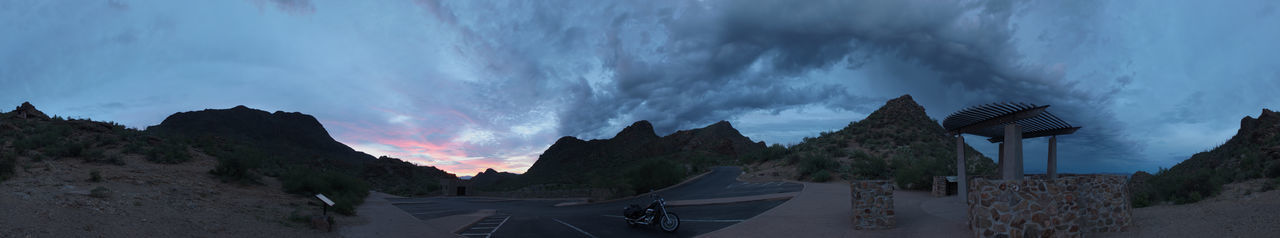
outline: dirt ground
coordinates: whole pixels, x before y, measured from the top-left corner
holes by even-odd
[[[138,156],[124,156],[125,165],[86,163],[76,158],[36,161],[23,157],[19,159],[15,177],[0,183],[0,237],[337,237],[337,232],[324,232],[310,228],[309,216],[320,212],[318,206],[310,203],[312,199],[282,192],[279,183],[272,178],[264,177],[263,185],[246,186],[222,183],[207,173],[216,163],[214,158],[195,152],[195,158],[183,164],[171,165],[151,163]],[[338,216],[338,224],[358,223],[360,219]],[[101,182],[90,181],[91,171],[99,171]],[[110,192],[96,193],[92,191],[100,187]]]
[[[1133,214],[1134,224],[1127,232],[1092,234],[1101,237],[1276,237],[1280,232],[1280,190],[1259,192],[1265,180],[1260,179],[1246,182],[1226,185],[1221,195],[1197,203],[1180,205],[1160,205],[1135,209]]]

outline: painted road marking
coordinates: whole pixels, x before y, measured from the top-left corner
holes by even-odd
[[[490,224],[482,224],[478,223],[465,231],[470,231],[466,233],[461,233],[458,235],[464,236],[473,237],[484,237],[488,238],[500,228],[504,223],[510,219],[510,215],[500,218],[493,216],[484,218],[481,220],[491,220],[502,219],[498,222],[484,222],[489,223],[498,224],[495,226],[479,226],[482,225],[492,225]],[[485,230],[489,228],[488,232],[470,232],[476,230]]]
[[[562,221],[558,219],[553,219],[555,218],[552,219],[575,230],[589,237],[593,238],[597,238],[597,237],[579,228]]]
[[[680,219],[681,222],[742,222],[746,220],[717,220],[697,219]],[[623,216],[611,215],[603,215],[601,216],[616,218],[623,218]]]

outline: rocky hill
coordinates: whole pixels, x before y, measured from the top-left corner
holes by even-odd
[[[198,138],[206,138],[224,141],[244,142],[270,148],[280,156],[311,158],[318,157],[336,159],[343,162],[358,164],[374,160],[373,156],[357,151],[333,139],[319,121],[312,116],[300,113],[279,111],[271,113],[242,106],[237,106],[230,109],[210,109],[198,111],[176,113],[169,116],[158,125],[147,127],[146,131],[163,136]]]
[[[491,168],[489,168],[482,172],[478,173],[470,178],[470,184],[472,188],[483,190],[491,190],[495,185],[513,180],[519,176],[518,174],[507,172],[499,172]]]
[[[1227,141],[1211,150],[1198,153],[1168,169],[1162,169],[1153,175],[1147,176],[1145,172],[1135,173],[1131,180],[1131,187],[1134,205],[1138,207],[1168,202],[1180,204],[1194,202],[1213,196],[1221,192],[1223,184],[1259,178],[1274,178],[1273,183],[1280,183],[1280,113],[1264,108],[1257,118],[1247,116],[1241,120],[1239,132]]]
[[[634,170],[636,177],[646,176],[641,171],[655,172],[659,170],[678,181],[686,175],[704,170],[711,165],[736,163],[737,158],[742,155],[755,153],[765,148],[764,142],[753,142],[725,121],[718,122],[703,128],[679,131],[659,138],[649,121],[638,121],[620,131],[612,138],[585,141],[574,137],[562,137],[546,150],[525,174],[521,175],[513,185],[503,186],[507,188],[536,184],[562,184],[601,187],[629,186],[631,190],[641,191],[666,183],[672,178],[661,178],[662,182],[648,183],[650,179],[635,178],[629,180],[620,175]]]
[[[309,216],[320,212],[308,204],[313,198],[285,193],[281,181],[270,177],[257,180],[261,185],[249,186],[223,182],[208,173],[220,163],[216,159],[181,142],[157,137],[115,123],[47,116],[28,102],[13,111],[0,114],[0,209],[5,213],[0,218],[0,237],[172,237],[196,234],[218,237],[337,237],[333,234],[307,229]],[[338,222],[352,222],[348,217],[340,217]]]
[[[241,106],[228,109],[210,109],[199,111],[175,113],[158,125],[148,127],[146,132],[162,137],[187,142],[214,156],[230,160],[228,164],[244,165],[251,168],[243,169],[250,173],[254,172],[273,177],[293,174],[326,171],[357,177],[371,185],[374,190],[405,196],[431,194],[439,188],[439,178],[455,179],[454,175],[430,166],[420,166],[394,158],[384,157],[377,158],[355,150],[333,139],[319,121],[312,116],[295,112],[278,112],[273,113]]]
[[[895,179],[900,187],[918,189],[928,188],[933,175],[955,175],[955,141],[936,120],[929,118],[924,109],[907,94],[891,100],[862,120],[853,122],[841,130],[820,133],[817,137],[804,138],[802,142],[788,148],[780,145],[772,146],[762,153],[748,157],[747,163],[753,163],[754,173],[746,177],[777,177],[821,181],[837,179]],[[966,144],[967,171],[972,175],[993,174],[995,163]]]

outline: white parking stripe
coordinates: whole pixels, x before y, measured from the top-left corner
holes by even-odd
[[[560,220],[552,218],[554,220],[569,227],[582,233],[589,237],[593,238],[597,238],[597,237],[579,228],[569,224]]]
[[[508,214],[497,226],[495,226],[492,231],[491,229],[488,235],[486,235],[486,238],[490,237],[490,236],[498,230],[510,217]]]
[[[678,221],[683,222],[742,222],[745,220],[710,220],[692,219],[681,219]]]
[[[742,222],[746,220],[715,220],[695,219],[680,219],[681,222]],[[611,215],[601,215],[607,217],[619,218],[623,218],[623,216]]]

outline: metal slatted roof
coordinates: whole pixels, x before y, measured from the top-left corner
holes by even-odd
[[[944,119],[943,126],[946,130],[954,134],[966,133],[988,137],[990,142],[998,142],[1003,141],[1004,133],[1004,125],[1015,123],[1023,127],[1023,139],[1073,133],[1081,127],[1074,127],[1060,118],[1045,110],[1049,105],[1038,106],[1034,104],[1011,102],[996,103],[970,107],[952,114]]]

